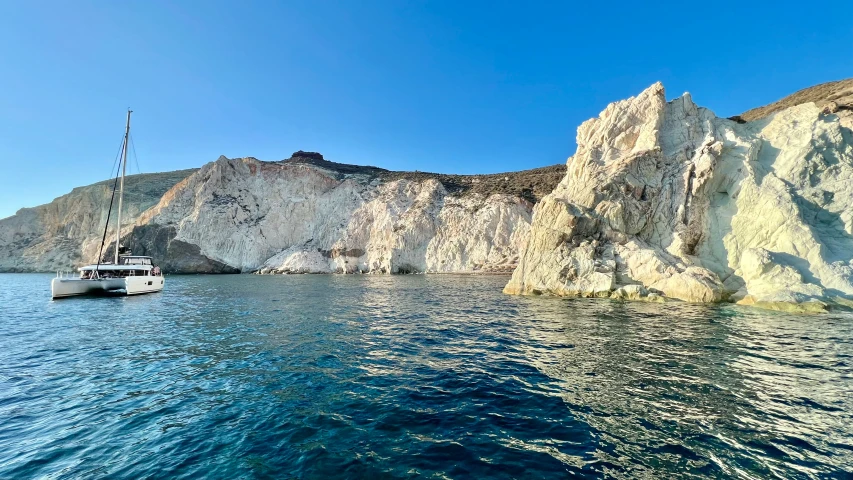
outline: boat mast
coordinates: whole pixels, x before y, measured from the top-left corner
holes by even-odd
[[[132,111],[128,108],[125,137],[123,146],[122,161],[122,172],[120,182],[119,199],[117,217],[116,239],[115,250],[115,264],[119,265],[119,252],[121,228],[121,218],[123,198],[123,191],[127,162],[127,153],[129,140],[130,118]]]

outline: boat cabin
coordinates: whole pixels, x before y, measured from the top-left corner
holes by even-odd
[[[136,276],[161,276],[162,274],[159,267],[153,266],[151,257],[143,256],[121,256],[118,264],[113,264],[109,263],[96,265],[90,265],[80,268],[80,278],[84,279],[103,278],[120,278]]]

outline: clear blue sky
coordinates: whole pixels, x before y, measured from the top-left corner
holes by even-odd
[[[631,1],[530,3],[524,2],[305,1],[34,1],[0,1],[0,219],[22,207],[42,204],[81,185],[107,178],[122,132],[126,107],[134,108],[134,137],[142,172],[197,167],[222,155],[278,160],[299,149],[319,151],[331,160],[399,169],[460,173],[512,171],[562,162],[575,151],[575,128],[613,101],[634,95],[658,79],[664,82],[670,99],[689,90],[697,102],[726,117],[766,103],[810,85],[853,76],[853,1],[682,2],[650,6]]]

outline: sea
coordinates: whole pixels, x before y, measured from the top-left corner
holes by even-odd
[[[0,279],[0,479],[200,479],[363,479],[657,478],[830,479],[853,477],[853,314],[794,315],[729,305],[662,304],[504,295],[505,276],[240,275],[169,276],[162,294],[50,300],[50,274],[1,274]]]

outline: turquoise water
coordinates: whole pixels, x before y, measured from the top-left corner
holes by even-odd
[[[0,478],[568,478],[843,478],[853,470],[853,315],[796,316],[738,308],[514,297],[500,294],[505,277],[409,276],[170,276],[164,293],[145,296],[49,300],[49,275],[0,275]]]

